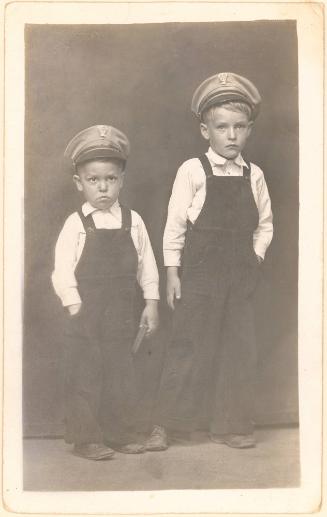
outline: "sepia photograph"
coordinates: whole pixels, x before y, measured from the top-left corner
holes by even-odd
[[[308,9],[309,43],[302,39],[306,10],[285,10],[266,4],[241,4],[100,3],[72,5],[67,2],[34,2],[28,16],[22,1],[7,6],[7,27],[16,26],[18,38],[8,35],[6,72],[14,89],[6,83],[5,208],[5,250],[4,457],[8,459],[4,475],[11,511],[56,512],[157,513],[286,512],[314,511],[320,504],[321,433],[322,219],[322,114],[313,129],[310,116],[322,101],[322,40],[314,41]],[[316,35],[322,35],[323,11],[319,13]],[[304,93],[309,88],[310,105],[303,107]],[[91,493],[99,503],[89,507]],[[15,507],[15,488],[21,497]],[[258,493],[258,506],[251,504]]]

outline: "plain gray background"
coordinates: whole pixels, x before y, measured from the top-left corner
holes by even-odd
[[[55,242],[66,217],[79,206],[81,200],[74,189],[69,168],[62,158],[68,141],[79,131],[94,124],[109,124],[117,127],[128,135],[132,146],[122,200],[141,214],[147,226],[161,273],[161,329],[153,343],[143,347],[137,359],[143,402],[140,412],[140,420],[146,430],[160,372],[162,354],[169,335],[170,315],[165,303],[165,275],[162,258],[162,237],[170,191],[177,169],[182,162],[205,151],[206,145],[199,132],[198,123],[189,111],[193,91],[203,79],[216,73],[232,71],[247,77],[255,83],[263,98],[262,110],[243,156],[263,168],[272,200],[275,234],[264,264],[264,277],[256,295],[258,351],[258,378],[257,423],[296,423],[298,419],[297,350],[298,184],[298,93],[296,24],[291,21],[259,21],[254,22],[184,23],[117,25],[27,25],[26,31],[25,202],[25,282],[23,371],[24,435],[60,435],[62,431],[62,308],[53,291],[50,279],[53,266]]]

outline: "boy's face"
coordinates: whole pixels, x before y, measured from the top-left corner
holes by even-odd
[[[73,178],[78,190],[83,193],[86,200],[94,207],[101,210],[109,209],[118,198],[121,189],[123,185],[124,174],[121,163],[114,161],[99,161],[95,160],[81,164],[78,168],[78,174],[73,175]]]
[[[206,140],[209,140],[211,146],[214,151],[227,159],[235,159],[243,149],[251,132],[253,122],[248,120],[248,116],[244,113],[241,112],[231,111],[221,106],[215,108],[205,122],[201,123],[200,127],[202,135]]]

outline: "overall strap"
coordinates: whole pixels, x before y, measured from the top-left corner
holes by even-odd
[[[243,166],[243,176],[245,180],[250,182],[251,174],[251,166],[250,162],[246,162],[247,167]]]
[[[91,232],[92,232],[96,229],[93,219],[91,212],[88,216],[85,217],[81,208],[77,211],[82,223],[86,233]]]
[[[197,158],[199,159],[201,163],[207,178],[213,176],[213,174],[212,167],[206,154],[204,154]]]
[[[121,205],[122,223],[122,230],[125,230],[126,232],[130,232],[132,224],[132,221],[131,210],[123,205]]]

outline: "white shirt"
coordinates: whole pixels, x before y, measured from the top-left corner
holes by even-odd
[[[81,303],[81,299],[78,292],[78,286],[75,274],[75,270],[83,250],[86,236],[84,227],[78,213],[74,212],[66,220],[58,238],[55,249],[55,267],[51,277],[55,291],[64,306]],[[143,291],[144,299],[159,299],[159,277],[155,259],[149,237],[144,223],[140,215],[132,210],[131,214],[132,218],[131,235],[138,257],[137,280]],[[87,202],[83,204],[82,209],[84,216],[91,214],[96,228],[117,229],[121,228],[122,220],[121,209],[117,200],[109,210],[98,210]]]
[[[199,215],[204,203],[206,195],[206,176],[198,157],[185,161],[178,170],[173,187],[168,209],[168,215],[163,240],[164,266],[181,266],[181,254],[184,247],[187,221],[194,223]],[[259,213],[259,224],[253,235],[253,244],[255,253],[264,259],[266,251],[272,239],[273,233],[273,219],[269,194],[262,170],[257,166],[251,163],[251,186],[253,194]],[[247,165],[240,154],[233,161],[227,160],[213,151],[211,146],[206,154],[212,166],[213,174],[217,176],[239,176],[243,174],[242,167]]]

